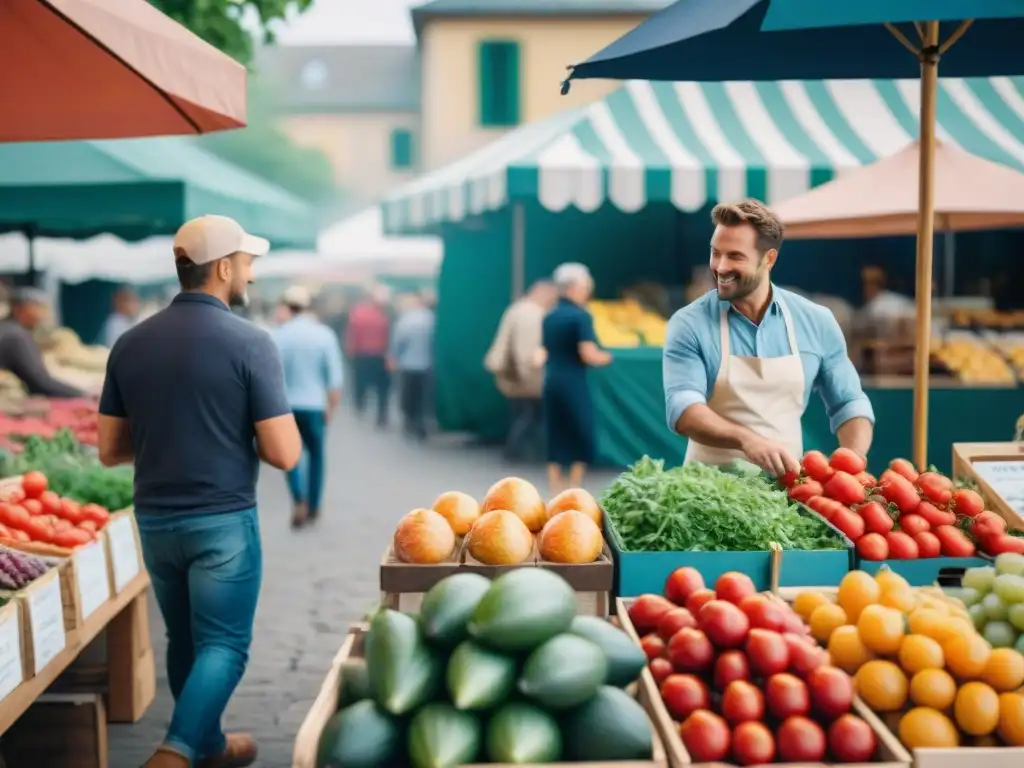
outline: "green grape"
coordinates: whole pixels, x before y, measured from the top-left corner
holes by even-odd
[[[996,594],[991,593],[982,598],[981,605],[984,607],[985,613],[989,621],[1005,621],[1008,616],[1008,607]]]
[[[962,586],[969,588],[974,589],[983,594],[988,593],[991,589],[996,573],[995,569],[990,566],[967,568],[962,580]]]
[[[1024,555],[1013,553],[1005,553],[997,556],[995,562],[995,568],[998,574],[1011,574],[1020,576],[1024,576]]]
[[[958,588],[943,588],[944,593],[950,597],[957,599],[964,603],[964,606],[968,608],[980,601],[983,596],[978,590],[967,587],[962,587]]]
[[[1012,604],[1024,602],[1024,577],[1011,574],[1001,574],[995,578],[992,588],[993,592],[1001,598],[1005,603]]]
[[[1011,624],[1020,631],[1024,631],[1024,603],[1017,603],[1010,606],[1008,612],[1008,619]]]
[[[983,630],[988,620],[984,606],[980,602],[971,606],[968,610],[968,612],[973,622],[975,627],[979,632]]]
[[[1024,654],[1024,634],[1021,634],[1018,638],[1015,644],[1014,648],[1020,653]]]
[[[1004,647],[1007,648],[1013,647],[1017,639],[1018,635],[1017,631],[1008,623],[1004,621],[992,621],[985,626],[982,634],[985,640],[994,648]]]

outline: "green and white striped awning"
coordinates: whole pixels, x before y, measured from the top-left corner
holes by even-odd
[[[637,211],[650,202],[670,202],[682,211],[696,211],[710,202],[754,196],[772,203],[796,196],[844,171],[891,155],[916,138],[920,81],[847,80],[713,83],[631,81],[601,101],[516,129],[492,144],[397,190],[383,201],[386,230],[400,234],[502,208],[511,201],[535,199],[552,212],[574,207],[590,213],[608,202],[625,212]],[[937,105],[939,139],[991,160],[1024,170],[1024,77],[941,79]]]

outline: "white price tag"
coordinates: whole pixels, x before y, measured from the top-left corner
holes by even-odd
[[[15,604],[14,610],[7,611],[5,616],[0,619],[0,702],[24,681],[24,666],[21,648],[21,636],[19,612]]]
[[[102,539],[75,551],[74,558],[76,583],[82,618],[86,619],[90,616],[111,597],[104,543]]]
[[[65,630],[59,577],[52,577],[45,584],[29,592],[28,605],[33,648],[34,674],[39,674],[65,647]]]
[[[110,521],[106,527],[111,549],[111,560],[114,578],[114,591],[119,594],[140,572],[139,554],[132,520],[130,516],[126,515]]]
[[[975,470],[1007,504],[1020,514],[1024,514],[1024,461],[997,461],[972,462],[972,466]]]

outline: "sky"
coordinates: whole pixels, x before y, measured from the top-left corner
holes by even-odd
[[[291,22],[275,28],[278,43],[286,45],[364,44],[388,43],[414,43],[414,35],[409,14],[409,7],[421,4],[424,0],[316,0],[312,8]]]

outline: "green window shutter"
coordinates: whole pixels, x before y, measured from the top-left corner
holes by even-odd
[[[479,71],[479,121],[482,126],[505,127],[518,125],[520,119],[519,44],[513,41],[490,40],[482,42],[479,47],[478,67]]]
[[[404,129],[394,129],[391,134],[391,167],[394,169],[408,169],[412,167],[414,163],[414,158],[413,137],[411,131]]]

